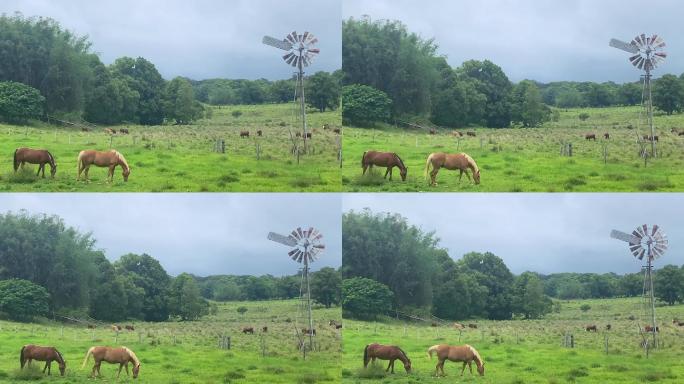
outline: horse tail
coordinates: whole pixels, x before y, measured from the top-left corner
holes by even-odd
[[[434,352],[438,349],[439,345],[432,345],[427,351],[428,355],[431,360],[433,353]]]
[[[425,177],[427,180],[428,176],[429,167],[433,158],[434,154],[435,153],[431,153],[428,157],[426,161],[425,170]]]
[[[363,167],[365,164],[365,157],[367,153],[367,151],[364,151],[362,157],[361,166]]]
[[[86,365],[90,356],[93,354],[93,351],[95,347],[91,347],[86,354],[81,369],[83,369]]]
[[[26,345],[25,345],[21,348],[20,355],[20,364],[21,368],[23,368],[25,361],[24,355],[24,351],[26,347]]]
[[[363,355],[364,363],[364,367],[368,366],[367,365],[368,359],[368,349],[370,345],[371,344],[367,345],[366,345],[364,349],[364,357]]]
[[[18,165],[17,156],[18,148],[16,148],[14,153],[13,160],[14,171],[16,172],[18,169],[19,163]]]

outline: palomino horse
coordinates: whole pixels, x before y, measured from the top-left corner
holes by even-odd
[[[403,350],[396,346],[390,346],[374,343],[366,346],[364,350],[364,367],[365,369],[370,361],[374,363],[376,359],[389,360],[388,366],[386,370],[388,372],[391,367],[391,372],[394,373],[394,362],[398,359],[402,362],[407,373],[410,373],[411,369],[411,362]]]
[[[441,370],[442,375],[444,375],[443,367],[446,360],[463,362],[463,366],[461,374],[462,376],[467,364],[472,375],[472,361],[476,362],[478,373],[482,376],[484,376],[484,362],[476,349],[469,345],[457,346],[452,346],[444,344],[431,346],[428,350],[429,357],[432,358],[433,351],[437,353],[438,361],[436,367],[435,376]]]
[[[85,179],[88,180],[88,172],[91,165],[95,165],[99,167],[109,167],[108,177],[109,181],[113,181],[113,177],[116,166],[121,166],[124,181],[127,181],[130,174],[130,168],[123,155],[115,150],[103,152],[92,150],[84,150],[79,153],[78,160],[78,175],[77,180],[80,180],[82,171],[85,171]]]
[[[102,361],[103,361],[113,364],[119,363],[120,365],[117,376],[117,380],[119,377],[122,369],[125,365],[127,375],[129,375],[128,366],[129,362],[133,363],[133,378],[137,378],[141,364],[135,353],[126,347],[115,348],[99,346],[94,346],[89,349],[85,357],[83,364],[81,368],[85,367],[90,356],[92,356],[95,362],[91,375],[94,378],[96,370],[99,377],[100,375],[100,366]]]
[[[468,172],[468,168],[472,171],[475,184],[480,184],[480,172],[478,167],[474,160],[468,155],[464,153],[455,154],[439,153],[433,153],[428,156],[425,169],[426,177],[431,164],[433,169],[430,173],[431,185],[436,186],[436,177],[440,168],[445,168],[449,170],[460,170],[459,180],[461,180],[463,174],[465,173],[469,180],[471,175]]]
[[[370,167],[371,171],[374,165],[376,166],[387,167],[386,172],[384,177],[390,176],[389,180],[392,181],[392,170],[395,166],[399,168],[402,181],[405,181],[407,173],[407,168],[401,159],[396,153],[388,152],[367,151],[363,153],[362,162],[363,174],[365,175],[367,169]]]
[[[22,370],[26,364],[26,363],[31,364],[32,360],[42,361],[46,362],[43,372],[43,374],[47,368],[48,375],[50,375],[52,361],[58,361],[61,377],[65,374],[66,363],[59,351],[53,347],[46,347],[33,345],[29,344],[22,347],[20,354],[20,365]]]
[[[45,164],[49,162],[51,169],[50,173],[52,178],[56,174],[57,168],[54,158],[49,151],[41,149],[34,149],[22,147],[15,150],[14,155],[14,172],[17,172],[19,165],[23,167],[24,163],[39,164],[37,175],[38,175],[42,172],[42,177],[45,178]]]

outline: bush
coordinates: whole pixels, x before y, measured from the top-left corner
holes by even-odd
[[[579,114],[579,118],[581,121],[585,121],[591,116],[587,113],[581,113]]]
[[[12,82],[0,82],[0,118],[10,122],[24,122],[30,119],[36,119],[41,117],[43,113],[43,107],[45,99],[38,90],[22,83]]]
[[[588,304],[584,304],[580,306],[580,309],[584,312],[586,312],[590,310],[591,308],[592,307]]]
[[[35,316],[41,316],[48,313],[48,305],[49,295],[46,289],[27,280],[17,279],[6,280],[0,281],[0,311],[7,313],[10,318],[15,320],[24,321],[30,320]]]
[[[241,315],[244,315],[248,310],[248,308],[244,306],[241,306],[237,308],[237,312]]]
[[[342,115],[344,124],[364,126],[373,125],[377,122],[387,121],[389,119],[392,101],[384,92],[366,85],[355,84],[343,87],[342,94],[342,100],[343,108]]]
[[[366,319],[374,318],[390,310],[392,301],[393,294],[386,285],[371,279],[359,277],[349,279],[345,279],[342,284],[343,310],[343,315],[348,316],[353,318]]]

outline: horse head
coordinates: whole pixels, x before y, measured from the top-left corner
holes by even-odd
[[[132,370],[134,380],[138,376],[140,368],[140,363],[136,363],[138,364],[135,364]]]
[[[411,367],[411,360],[407,358],[406,362],[402,363],[404,364],[404,367],[407,373],[410,373],[412,368]]]
[[[52,178],[53,176],[53,179],[55,175],[57,170],[57,165],[55,164],[53,165],[51,165],[51,170],[50,172]]]
[[[485,371],[484,367],[484,363],[482,363],[478,365],[477,370],[480,375],[480,376],[484,376],[484,371]]]
[[[126,183],[128,181],[128,177],[130,174],[130,168],[124,168],[122,172],[123,178]]]
[[[63,359],[62,361],[58,363],[59,365],[59,367],[60,375],[63,376],[65,375],[66,363]]]
[[[402,168],[404,169],[400,169],[400,174],[402,181],[404,181],[406,180],[407,172],[407,167]]]
[[[480,183],[480,170],[478,169],[477,171],[473,173],[473,178],[476,185],[479,185]]]

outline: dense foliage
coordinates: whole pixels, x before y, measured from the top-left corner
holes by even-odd
[[[500,67],[490,61],[468,60],[455,69],[448,64],[446,58],[437,54],[438,47],[435,41],[425,39],[411,32],[399,21],[360,19],[351,18],[343,22],[343,85],[359,84],[370,86],[387,94],[392,102],[391,116],[404,118],[427,117],[436,125],[453,127],[477,126],[496,127],[507,127],[511,124],[534,128],[549,119],[551,115],[549,108],[602,107],[624,105],[637,105],[641,103],[642,87],[639,82],[632,83],[554,82],[546,84],[525,80],[517,84],[512,84]],[[668,74],[653,82],[653,97],[655,107],[669,114],[680,111],[684,105],[684,79]],[[358,126],[372,125],[373,120],[356,119],[347,121]],[[347,104],[343,102],[343,107],[346,113]]]
[[[372,125],[378,122],[384,122],[389,120],[392,103],[389,97],[383,92],[370,86],[355,84],[346,86],[342,88],[342,102],[343,106],[342,117],[344,124],[353,124]]]
[[[25,122],[30,119],[35,119],[40,118],[43,114],[43,107],[45,99],[38,90],[22,83],[12,82],[0,82],[0,120],[11,122]]]
[[[14,279],[0,281],[0,312],[6,313],[9,318],[21,321],[31,320],[33,317],[38,316],[46,315],[48,311],[48,304],[49,296],[46,289],[27,280]]]

